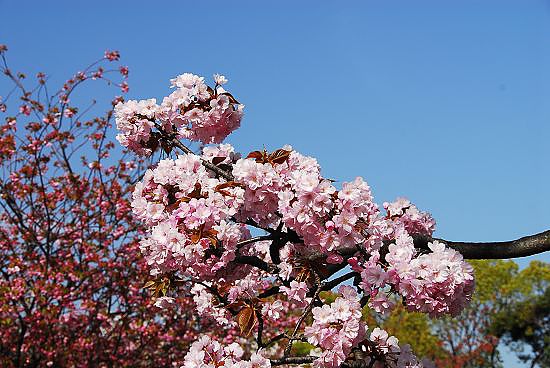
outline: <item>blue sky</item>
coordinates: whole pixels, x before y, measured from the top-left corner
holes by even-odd
[[[244,153],[265,146],[272,150],[288,143],[301,152],[318,158],[325,176],[343,181],[362,175],[371,186],[378,203],[404,195],[433,214],[438,223],[437,236],[452,240],[486,241],[510,239],[550,229],[550,3],[536,0],[434,1],[372,1],[350,2],[321,1],[235,2],[140,2],[97,1],[85,3],[52,1],[29,3],[1,0],[0,43],[8,43],[11,65],[27,72],[45,71],[59,82],[109,49],[118,49],[130,70],[130,98],[160,98],[169,93],[168,80],[186,71],[208,76],[222,72],[230,79],[228,87],[246,107],[242,128],[227,139]],[[549,254],[535,257],[550,262]]]

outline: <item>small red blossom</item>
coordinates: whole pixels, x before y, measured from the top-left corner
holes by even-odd
[[[103,72],[104,72],[103,68],[99,67],[101,68],[96,69],[98,70],[92,74],[92,79],[99,79],[103,77]]]
[[[29,105],[21,105],[19,109],[20,113],[25,114],[23,115],[29,116],[32,110]]]
[[[114,50],[113,51],[107,50],[104,55],[105,58],[110,61],[115,61],[119,60],[120,56],[120,54],[118,51]]]
[[[65,117],[70,118],[74,116],[76,112],[76,109],[74,108],[67,108],[64,112]]]

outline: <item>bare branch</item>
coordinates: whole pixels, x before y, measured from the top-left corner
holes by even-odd
[[[424,237],[419,236],[414,238],[415,247],[419,249],[429,249],[427,243],[436,240],[441,242],[461,253],[465,259],[506,259],[530,256],[548,251],[550,251],[550,229],[549,230],[536,234],[509,241],[497,242],[462,242],[450,241],[443,239]]]

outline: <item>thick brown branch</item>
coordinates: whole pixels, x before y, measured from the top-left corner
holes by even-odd
[[[523,237],[515,240],[496,242],[461,242],[423,236],[414,236],[414,244],[417,249],[429,251],[428,244],[430,242],[437,241],[445,243],[446,245],[462,254],[465,259],[509,259],[529,256],[545,252],[550,251],[550,229],[540,233]],[[357,253],[357,249],[351,247],[340,250],[339,253],[346,259]],[[388,241],[384,243],[387,247],[391,241]]]
[[[515,240],[499,242],[459,242],[419,236],[414,238],[415,247],[419,249],[429,249],[427,243],[436,240],[444,243],[462,254],[465,259],[506,259],[530,256],[548,251],[550,251],[550,230],[524,237]]]

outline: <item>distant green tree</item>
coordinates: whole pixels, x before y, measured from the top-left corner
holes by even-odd
[[[438,366],[445,367],[484,368],[496,368],[502,366],[497,348],[499,340],[490,330],[493,316],[501,310],[513,300],[512,295],[516,293],[516,289],[519,285],[516,279],[518,272],[518,266],[514,261],[491,260],[470,261],[474,268],[477,282],[476,289],[471,303],[458,318],[446,318],[432,321],[432,327],[450,356],[446,359],[438,361]]]
[[[443,341],[434,333],[430,319],[426,314],[411,312],[407,312],[403,305],[398,305],[392,313],[383,323],[383,328],[397,337],[402,344],[410,344],[419,357],[426,357],[435,362],[448,359],[449,354],[443,346]]]
[[[515,352],[522,361],[530,363],[530,367],[537,366],[543,368],[550,367],[550,289],[549,285],[550,277],[550,265],[540,262],[533,262],[528,268],[521,272],[517,280],[521,291],[520,298],[509,304],[493,317],[491,331],[496,335]]]
[[[549,317],[548,284],[550,280],[550,264],[542,262],[533,262],[521,272],[516,262],[499,260],[479,260],[471,262],[475,270],[477,284],[471,305],[457,318],[446,318],[431,320],[425,315],[406,311],[404,307],[398,306],[383,323],[384,328],[399,338],[400,342],[410,344],[419,355],[433,360],[439,368],[500,368],[502,364],[497,347],[501,336],[503,342],[510,345],[521,360],[543,367],[548,367],[547,356],[540,352],[545,351],[548,355]],[[522,349],[526,344],[532,347],[533,354],[525,354]],[[511,334],[512,329],[523,331],[523,334]]]

